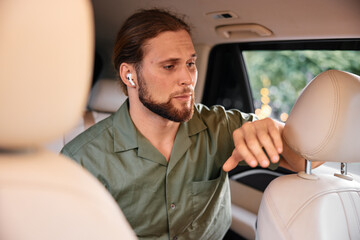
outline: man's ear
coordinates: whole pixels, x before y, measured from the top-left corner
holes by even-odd
[[[136,72],[134,67],[133,64],[123,63],[120,65],[119,74],[121,79],[124,84],[128,87],[136,87],[137,83],[136,78]]]

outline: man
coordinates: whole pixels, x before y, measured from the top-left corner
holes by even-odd
[[[117,202],[140,239],[221,239],[229,228],[231,220],[229,186],[226,172],[236,167],[240,161],[245,161],[250,167],[269,167],[270,162],[297,171],[303,168],[304,161],[287,147],[283,142],[281,136],[283,125],[270,119],[256,121],[255,115],[242,113],[236,110],[226,112],[223,107],[217,106],[210,109],[200,104],[194,104],[194,88],[197,80],[196,55],[190,35],[190,28],[183,20],[167,12],[155,9],[141,11],[131,16],[124,24],[118,34],[114,50],[114,64],[121,80],[123,91],[128,95],[128,99],[115,114],[90,128],[64,147],[62,153],[72,158],[86,168],[105,185]],[[266,150],[269,160],[262,148]],[[280,152],[284,158],[279,157]]]

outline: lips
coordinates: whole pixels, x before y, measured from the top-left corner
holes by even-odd
[[[193,95],[192,92],[185,92],[187,93],[182,93],[174,96],[173,98],[174,98],[181,101],[186,101],[184,102],[190,101]]]
[[[190,98],[192,97],[192,95],[190,92],[189,94],[185,94],[174,96],[174,98],[185,98],[183,99],[187,98],[185,99]]]
[[[172,94],[173,95],[169,98],[176,99],[178,101],[185,103],[191,102],[194,95],[194,90],[191,88],[185,88],[180,91],[178,91]]]

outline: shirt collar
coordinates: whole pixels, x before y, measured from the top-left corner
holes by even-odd
[[[188,135],[189,137],[195,135],[200,132],[206,129],[207,129],[207,127],[202,120],[200,116],[199,111],[198,109],[202,107],[204,105],[200,104],[195,104],[193,117],[187,122],[185,123],[184,124],[187,129]]]
[[[114,144],[114,152],[119,152],[128,150],[133,149],[138,147],[137,138],[137,131],[130,117],[129,112],[129,105],[128,98],[121,106],[118,111],[114,114],[113,121]]]
[[[129,103],[127,99],[122,105],[119,109],[114,115],[113,120],[114,144],[114,152],[118,152],[125,151],[139,147],[138,139],[139,139],[138,135],[140,134],[137,130],[132,121],[129,112]],[[186,131],[188,136],[189,137],[195,135],[200,132],[207,128],[203,121],[202,121],[199,113],[197,109],[202,104],[196,104],[194,109],[194,113],[192,118],[188,122],[182,123],[177,134],[181,131],[181,135],[186,135]],[[185,131],[184,134],[182,131]]]

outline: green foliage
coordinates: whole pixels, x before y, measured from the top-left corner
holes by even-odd
[[[316,76],[322,72],[331,69],[335,69],[349,72],[360,75],[360,51],[329,51],[320,50],[316,51],[312,50],[297,50],[293,51],[287,50],[281,51],[244,51],[243,53],[247,69],[255,105],[255,108],[262,108],[260,89],[265,88],[269,89],[270,105],[272,109],[272,117],[279,119],[281,113],[289,113],[292,107],[303,88]]]

